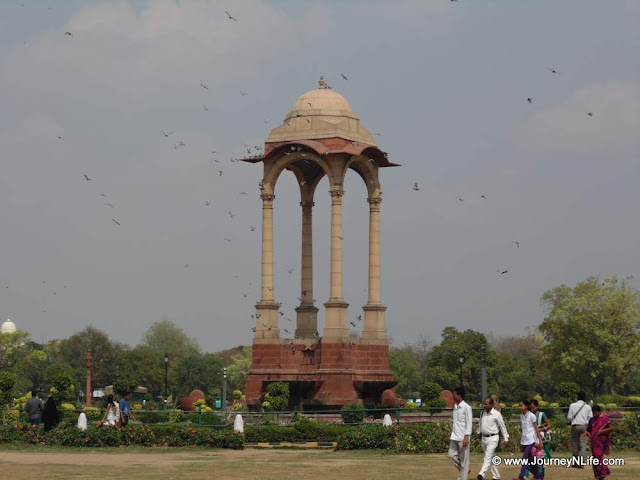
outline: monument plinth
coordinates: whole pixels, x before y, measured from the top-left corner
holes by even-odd
[[[300,96],[280,127],[274,128],[265,142],[264,155],[243,159],[248,162],[263,164],[264,173],[260,186],[262,205],[262,246],[261,299],[256,305],[256,323],[253,344],[253,361],[246,383],[246,402],[251,407],[257,407],[268,383],[276,381],[289,382],[291,392],[291,406],[329,409],[356,402],[380,404],[383,391],[394,387],[396,382],[390,369],[385,315],[386,307],[381,303],[380,280],[380,208],[382,200],[378,173],[380,168],[395,166],[378,147],[371,134],[364,128],[344,97],[328,88],[321,76],[319,87]],[[273,241],[273,215],[275,186],[280,175],[285,170],[291,171],[299,183],[302,212],[300,305],[296,307],[295,339],[280,338],[278,304],[275,299]],[[355,171],[366,185],[369,208],[369,244],[368,301],[358,319],[365,321],[361,337],[357,339],[350,338],[349,331],[348,303],[343,297],[342,203],[344,179],[349,170]],[[325,304],[325,324],[322,336],[318,330],[318,310],[313,299],[313,250],[312,215],[316,186],[325,175],[329,181],[331,209],[330,294]]]

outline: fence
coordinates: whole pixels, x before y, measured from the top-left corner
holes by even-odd
[[[222,428],[231,425],[236,414],[242,414],[245,425],[256,426],[279,425],[283,426],[292,425],[302,416],[314,421],[329,424],[344,424],[342,418],[343,410],[263,412],[231,411],[204,411],[200,409],[196,411],[185,411],[174,409],[165,410],[131,410],[131,422],[146,425],[177,424],[184,423]],[[377,409],[367,409],[364,420],[358,423],[370,424],[381,423],[385,414],[390,414],[395,424],[421,424],[435,422],[451,421],[452,408],[435,409],[421,408],[379,408]],[[27,416],[22,405],[15,407],[2,409],[2,425],[10,425],[27,422]],[[640,417],[640,407],[617,407],[604,409],[613,421],[621,420],[625,412],[634,413]],[[60,408],[59,413],[61,422],[76,423],[81,409],[72,410]],[[542,407],[539,410],[545,412],[551,420],[555,418],[566,419],[567,408],[554,407],[556,408]],[[516,408],[509,407],[501,409],[505,421],[513,423],[519,422],[520,410]],[[99,422],[104,416],[104,408],[94,408],[85,410],[90,424]],[[476,422],[480,415],[482,408],[472,408]]]

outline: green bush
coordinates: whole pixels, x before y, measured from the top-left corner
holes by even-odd
[[[393,444],[396,430],[392,428],[386,428],[380,425],[360,425],[350,429],[338,436],[336,450],[372,449],[389,449]]]
[[[0,372],[0,407],[9,404],[13,400],[14,394],[15,385],[17,381],[17,377],[15,374],[7,372]]]
[[[169,410],[151,411],[153,410],[146,410],[144,411],[138,411],[134,412],[135,419],[140,422],[145,424],[167,423],[169,420]]]
[[[331,442],[337,441],[338,437],[343,433],[355,427],[338,424],[328,424],[318,423],[305,419],[305,421],[298,421],[292,426],[265,425],[259,426],[245,426],[244,431],[246,441],[251,443],[266,442],[303,442],[308,441]]]
[[[365,406],[361,404],[355,403],[343,405],[341,412],[342,420],[344,424],[357,424],[362,423],[364,419],[367,415],[367,411]]]
[[[178,409],[173,409],[169,411],[168,420],[169,418],[169,423],[180,423],[184,421],[185,417],[185,415],[183,411]]]
[[[432,400],[440,398],[440,394],[443,388],[438,384],[434,382],[424,382],[419,388],[419,393],[423,404],[425,404]]]
[[[446,408],[446,402],[444,399],[437,397],[439,398],[434,398],[428,401],[425,405],[426,408],[432,415],[440,412],[444,409]]]
[[[283,382],[274,382],[269,384],[268,383],[264,398],[263,407],[268,410],[283,411],[287,410],[289,405],[290,391],[289,383]]]

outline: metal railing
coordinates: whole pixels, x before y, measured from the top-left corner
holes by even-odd
[[[193,425],[209,426],[222,428],[230,425],[237,414],[241,415],[246,426],[260,426],[277,425],[284,426],[293,425],[299,418],[304,417],[317,423],[346,425],[343,421],[343,413],[363,414],[363,410],[351,410],[279,411],[260,412],[254,411],[206,410],[199,408],[194,411],[184,411],[175,409],[157,410],[131,410],[130,420],[132,424],[153,425],[162,425],[186,423]],[[437,422],[450,421],[453,408],[379,408],[366,410],[364,420],[356,424],[380,424],[385,414],[389,414],[395,424],[423,424]],[[1,425],[10,425],[27,422],[27,415],[22,405],[14,407],[2,408]],[[640,417],[640,407],[613,407],[605,410],[613,421],[621,420],[624,412],[634,413]],[[547,413],[550,419],[559,418],[566,420],[567,407],[541,407],[540,411]],[[61,422],[75,423],[82,409],[71,410],[62,408],[58,410]],[[519,422],[520,409],[512,407],[506,407],[501,410],[506,421],[512,423]],[[104,406],[94,410],[84,410],[87,415],[89,424],[97,424],[104,416]],[[482,408],[472,407],[475,422],[479,419]]]

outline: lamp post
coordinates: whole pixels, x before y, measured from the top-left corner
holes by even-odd
[[[486,347],[482,345],[481,350],[481,380],[482,398],[483,402],[488,395],[487,380],[486,355]]]
[[[463,386],[463,366],[464,358],[465,357],[461,356],[459,358],[460,369],[460,373],[459,378],[460,386]]]
[[[227,369],[225,366],[223,369],[223,385],[222,400],[222,404],[223,416],[226,420],[226,408],[227,386]]]
[[[168,365],[169,359],[168,354],[165,353],[164,358],[164,364],[165,368],[164,369],[164,404],[166,408],[166,404],[168,396]]]

